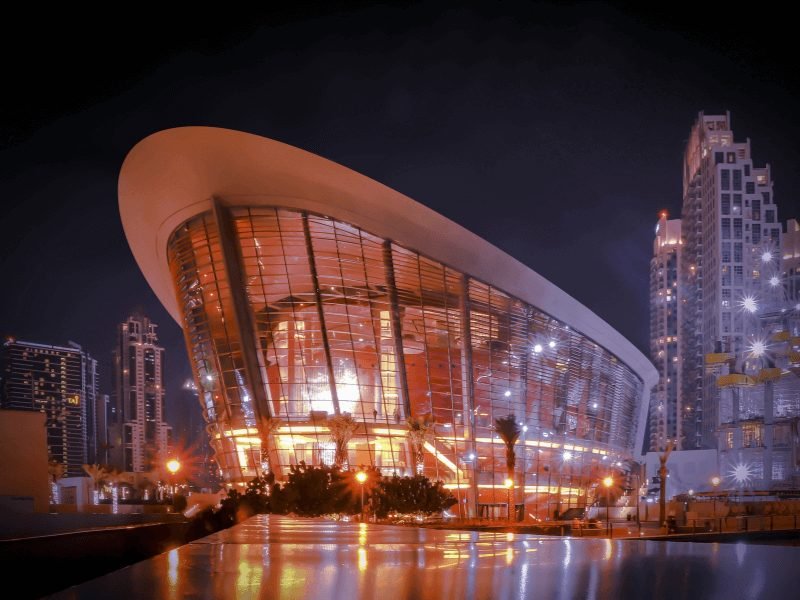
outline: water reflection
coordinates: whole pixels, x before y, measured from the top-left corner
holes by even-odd
[[[739,597],[744,593],[767,598],[794,582],[793,562],[800,558],[800,549],[751,545],[747,548],[664,542],[542,538],[521,534],[427,531],[408,528],[267,517],[258,517],[242,525],[80,586],[69,598],[176,598],[185,597],[208,598],[428,598],[589,598],[602,599],[626,597]],[[738,566],[746,551],[747,570]]]

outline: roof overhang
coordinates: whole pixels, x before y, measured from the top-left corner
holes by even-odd
[[[353,224],[375,235],[389,239],[511,294],[570,326],[614,354],[643,378],[644,390],[637,437],[643,438],[650,389],[657,383],[658,375],[652,363],[631,343],[596,314],[525,265],[469,231],[419,203],[367,177],[321,157],[277,141],[237,131],[208,127],[183,127],[156,132],[138,143],[126,157],[119,178],[119,202],[123,227],[137,263],[160,301],[180,325],[181,318],[167,261],[167,241],[174,230],[185,221],[202,212],[212,210],[212,198],[219,198],[228,205],[273,206],[305,210]]]

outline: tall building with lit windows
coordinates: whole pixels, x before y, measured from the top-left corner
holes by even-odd
[[[97,362],[77,344],[70,342],[68,346],[59,346],[9,339],[3,345],[1,355],[3,387],[0,397],[0,406],[5,409],[38,411],[45,414],[45,422],[48,459],[65,466],[65,476],[84,476],[83,467],[92,457],[96,446],[94,413],[98,396],[98,379]]]
[[[680,403],[683,407],[683,448],[717,448],[717,429],[720,425],[719,390],[715,384],[719,361],[725,360],[722,354],[742,352],[759,329],[759,314],[774,308],[783,298],[780,264],[781,228],[773,195],[773,186],[769,166],[758,167],[752,162],[750,141],[735,142],[729,113],[718,115],[700,113],[693,127],[685,150],[683,171],[682,246],[679,288],[679,343],[681,378]]]
[[[800,308],[800,223],[795,219],[789,219],[786,223],[786,228],[785,233],[782,239],[782,254],[783,276],[788,303]]]
[[[666,211],[660,214],[655,231],[654,249],[650,267],[650,347],[651,359],[659,374],[658,386],[651,396],[649,430],[649,451],[663,451],[671,440],[679,450],[681,442],[681,411],[679,403],[680,365],[678,350],[678,267],[682,248],[680,219],[669,220]]]
[[[152,470],[166,460],[170,443],[171,429],[164,420],[165,396],[163,367],[164,349],[158,345],[156,330],[157,326],[144,316],[134,315],[118,326],[117,339],[112,355],[113,365],[113,389],[106,418],[109,435],[109,455],[111,464],[125,471],[139,472]]]
[[[599,480],[612,473],[623,481],[642,448],[650,391],[657,383],[657,373],[647,358],[605,322],[547,280],[468,231],[410,199],[349,169],[285,144],[240,132],[202,127],[189,127],[158,132],[139,143],[127,157],[118,180],[122,223],[137,262],[162,303],[183,329],[211,444],[224,479],[237,484],[270,470],[283,479],[292,463],[374,465],[387,474],[411,475],[419,472],[443,482],[460,500],[455,510],[464,515],[506,514],[510,498],[519,514],[543,517],[594,501]],[[520,427],[513,493],[506,488],[505,448],[493,428],[496,419],[514,415]],[[332,434],[339,417],[349,415],[358,424],[346,446],[346,459],[336,455]],[[413,420],[432,422],[429,438],[422,443],[408,433]]]

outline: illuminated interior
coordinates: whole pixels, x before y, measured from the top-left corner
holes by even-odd
[[[412,475],[420,470],[428,477],[444,481],[459,497],[459,506],[507,502],[505,446],[493,430],[495,420],[513,413],[523,431],[516,446],[515,503],[525,503],[528,513],[544,515],[590,502],[600,478],[632,457],[643,387],[641,377],[609,351],[574,329],[495,287],[350,224],[308,212],[260,205],[256,206],[227,203],[183,222],[169,237],[168,256],[198,390],[221,473],[228,482],[244,482],[271,468],[279,479],[293,463],[334,464],[335,449],[326,420],[333,415],[349,414],[359,424],[347,446],[349,465],[375,465],[385,474]],[[425,419],[434,422],[419,465],[407,435],[409,419]],[[278,419],[280,427],[268,434],[273,454],[261,453],[261,416]],[[219,227],[220,214],[231,227]]]

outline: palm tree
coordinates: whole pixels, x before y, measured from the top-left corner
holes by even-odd
[[[350,414],[340,414],[329,418],[327,422],[330,433],[331,440],[335,445],[335,450],[334,465],[341,469],[348,467],[348,458],[347,445],[359,425]]]
[[[411,446],[416,466],[416,474],[422,474],[424,467],[424,444],[434,438],[434,423],[430,414],[425,414],[414,418],[409,418],[407,422],[407,437]]]
[[[281,422],[277,419],[270,417],[262,417],[260,421],[259,434],[260,434],[261,446],[260,456],[261,460],[262,474],[265,475],[272,472],[273,465],[270,464],[270,452],[272,448],[272,440],[274,435],[281,426]]]
[[[84,464],[83,469],[93,481],[93,489],[92,504],[98,504],[98,488],[100,483],[107,474],[107,470],[105,466],[97,464]]]
[[[495,431],[506,446],[506,454],[507,478],[513,481],[516,459],[514,446],[520,436],[521,430],[512,413],[503,418],[497,418],[495,421]]]
[[[114,468],[107,472],[106,479],[112,486],[112,512],[117,515],[118,511],[119,487],[120,483],[132,483],[132,475]]]
[[[60,497],[57,480],[63,477],[65,473],[65,466],[54,459],[48,460],[48,475],[50,487],[50,502],[54,504],[60,504]]]

